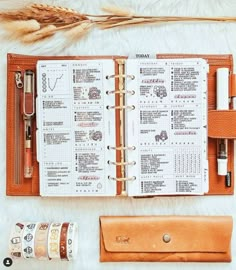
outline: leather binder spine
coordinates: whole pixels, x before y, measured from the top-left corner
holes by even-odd
[[[127,188],[126,181],[130,181],[135,180],[135,177],[127,177],[126,166],[132,166],[137,163],[134,161],[127,161],[126,151],[130,151],[135,150],[136,146],[126,146],[125,135],[125,126],[126,121],[125,117],[126,111],[135,109],[135,106],[133,105],[130,106],[126,105],[126,100],[125,95],[134,95],[136,91],[132,90],[125,90],[125,79],[131,79],[131,80],[135,79],[135,76],[131,74],[125,74],[125,59],[117,59],[118,69],[118,74],[107,75],[106,78],[107,79],[113,78],[118,79],[118,89],[110,91],[105,91],[108,95],[112,94],[116,95],[119,99],[119,104],[111,105],[107,106],[108,110],[114,109],[119,111],[119,120],[120,118],[119,124],[120,128],[119,137],[119,145],[113,146],[106,146],[110,150],[115,150],[118,154],[120,160],[112,161],[108,160],[108,165],[114,165],[119,168],[118,172],[116,176],[108,176],[108,180],[113,180],[121,183],[121,191],[120,196],[127,196]]]

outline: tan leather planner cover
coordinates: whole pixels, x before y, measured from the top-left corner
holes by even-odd
[[[39,195],[39,168],[36,156],[36,118],[34,114],[32,121],[32,151],[33,177],[28,179],[24,177],[24,122],[22,116],[22,95],[16,83],[16,75],[23,75],[24,71],[28,69],[36,72],[36,64],[38,60],[69,59],[114,59],[116,81],[116,90],[122,88],[121,81],[124,86],[124,82],[125,66],[125,59],[128,57],[120,56],[32,56],[12,54],[8,54],[7,79],[7,117],[6,121],[7,125],[6,146],[6,158],[7,170],[6,175],[7,189],[6,191],[7,195]],[[209,191],[207,194],[215,194],[225,195],[233,194],[234,190],[234,155],[233,140],[236,136],[235,128],[236,124],[236,114],[231,105],[230,111],[216,111],[216,68],[223,67],[229,68],[230,72],[230,85],[229,94],[230,98],[236,97],[236,79],[233,73],[233,62],[232,55],[198,55],[176,54],[174,55],[166,54],[164,55],[158,55],[157,58],[175,58],[196,57],[206,59],[209,65],[208,84],[208,137],[209,185]],[[228,138],[228,176],[219,176],[217,173],[217,138]],[[115,129],[116,127],[116,148],[123,145],[122,141],[124,136],[121,131],[121,123],[125,127],[125,119],[119,110],[116,110]],[[127,195],[125,191],[126,187],[126,183],[117,181],[117,195]],[[116,165],[116,178],[124,178],[124,166]],[[121,150],[116,150],[116,160],[118,164],[123,162],[122,157],[126,154]],[[116,94],[116,106],[120,105],[122,101],[119,94]],[[37,96],[37,88],[34,95]]]
[[[120,216],[102,216],[100,219],[100,262],[107,262],[138,261],[180,262],[231,262],[231,238],[233,222],[231,216]]]

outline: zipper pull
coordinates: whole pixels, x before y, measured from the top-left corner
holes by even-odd
[[[23,89],[23,84],[21,72],[16,72],[15,75],[15,81],[17,88],[21,89],[22,87]]]

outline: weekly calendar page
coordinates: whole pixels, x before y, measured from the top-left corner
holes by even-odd
[[[205,60],[201,59],[155,60],[135,60],[129,59],[127,62],[127,73],[135,76],[135,80],[127,80],[127,89],[135,89],[135,94],[127,97],[127,105],[135,105],[135,109],[127,113],[127,121],[129,124],[127,131],[127,137],[128,145],[132,144],[136,146],[137,150],[129,152],[129,159],[136,161],[137,166],[130,166],[128,171],[129,176],[135,176],[137,181],[129,182],[129,195],[181,194],[202,194],[208,190],[207,133],[207,83],[208,65]]]
[[[107,110],[106,106],[114,103],[114,95],[106,95],[106,89],[114,89],[114,79],[107,80],[106,75],[114,72],[114,60],[90,60],[52,61],[39,61],[37,65],[37,82],[38,86],[37,107],[37,151],[40,168],[40,194],[43,196],[67,196],[72,195],[89,196],[116,195],[116,181],[108,181],[108,175],[115,175],[115,166],[108,164],[108,160],[115,160],[115,151],[110,151],[106,145],[115,145],[115,114],[114,110]]]

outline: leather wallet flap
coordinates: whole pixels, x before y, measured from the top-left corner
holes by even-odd
[[[111,252],[187,252],[227,252],[230,247],[232,228],[232,218],[227,216],[222,217],[202,216],[195,217],[193,216],[140,216],[136,217],[100,217],[100,224],[104,247],[106,251]]]

